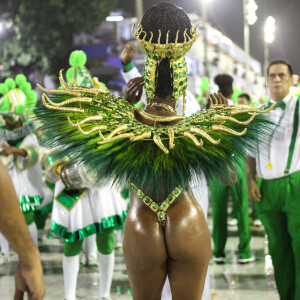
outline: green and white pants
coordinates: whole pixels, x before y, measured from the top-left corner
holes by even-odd
[[[261,202],[259,202],[259,215],[267,233],[269,244],[269,251],[272,258],[274,268],[276,284],[281,300],[296,300],[300,299],[300,170],[287,176],[270,180],[262,180],[261,185]]]

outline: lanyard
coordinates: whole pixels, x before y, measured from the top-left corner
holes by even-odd
[[[288,175],[289,171],[291,164],[295,146],[298,129],[299,111],[299,101],[297,98],[297,101],[294,113],[293,124],[293,130],[290,144],[289,148],[289,152],[286,167],[283,174]],[[284,110],[278,122],[273,130],[271,135],[270,136],[268,146],[268,164],[267,166],[268,170],[271,170],[272,166],[271,162],[270,162],[271,144],[274,134],[279,126],[280,126],[282,120],[285,114],[286,110]],[[286,109],[289,107],[292,99],[291,97]]]
[[[289,153],[286,167],[284,171],[285,176],[286,175],[290,172],[289,171],[291,164],[294,151],[299,124],[299,99],[297,99],[296,107],[294,112],[293,129],[291,141],[289,149]]]
[[[274,135],[276,131],[280,125],[285,114],[287,110],[287,109],[289,106],[292,99],[293,98],[291,98],[286,109],[283,111],[278,122],[272,132],[269,138],[268,145],[268,160],[267,169],[270,170],[271,170],[272,166],[271,161],[270,163],[271,149],[271,143]]]

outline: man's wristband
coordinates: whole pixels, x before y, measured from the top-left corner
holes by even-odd
[[[132,60],[131,59],[130,63],[129,63],[126,65],[125,66],[122,62],[122,71],[125,73],[131,71],[135,66]]]

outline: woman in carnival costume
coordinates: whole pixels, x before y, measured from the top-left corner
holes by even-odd
[[[15,79],[11,78],[6,79],[5,82],[0,84],[0,93],[2,96],[0,100],[0,113],[3,117],[4,121],[0,129],[0,135],[1,147],[0,156],[4,157],[7,161],[6,166],[12,179],[17,194],[20,202],[20,206],[28,226],[33,241],[37,244],[37,230],[34,221],[34,212],[37,206],[42,202],[45,192],[45,185],[43,181],[42,170],[39,157],[39,153],[40,147],[36,136],[34,132],[34,125],[33,120],[30,120],[29,116],[37,101],[37,96],[35,91],[31,89],[31,86],[24,75],[18,74]],[[10,156],[12,159],[8,160]]]
[[[80,178],[86,183],[102,184],[113,178],[116,184],[126,185],[129,179],[131,188],[131,204],[125,221],[123,249],[134,300],[144,299],[153,300],[160,299],[162,288],[167,275],[170,281],[173,299],[201,299],[205,276],[210,256],[210,237],[204,216],[188,185],[192,172],[202,172],[210,178],[217,177],[231,183],[231,171],[254,142],[267,133],[268,123],[262,113],[267,111],[244,106],[213,105],[211,109],[194,114],[189,117],[176,114],[176,100],[185,93],[187,85],[187,67],[184,56],[190,49],[197,36],[197,28],[191,25],[189,18],[181,8],[168,3],[162,3],[151,8],[145,13],[137,30],[132,32],[147,55],[144,78],[147,97],[147,109],[135,108],[123,98],[113,96],[107,91],[99,88],[89,89],[65,83],[61,72],[60,79],[64,90],[47,90],[40,87],[45,93],[42,99],[45,107],[37,112],[48,131],[48,138],[57,145],[64,145],[64,149],[71,158],[79,160]],[[219,101],[224,104],[227,100],[220,95],[215,95],[210,99],[215,103]]]
[[[87,188],[78,181],[77,169],[78,167],[77,163],[66,155],[63,159],[54,159],[61,151],[58,148],[45,159],[45,167],[48,178],[51,182],[56,182],[55,187],[55,199],[52,214],[52,223],[51,230],[52,234],[57,235],[64,238],[63,272],[64,276],[64,298],[68,300],[75,300],[76,296],[76,288],[79,269],[79,258],[84,242],[88,244],[88,249],[94,248],[97,243],[100,278],[100,288],[99,299],[109,299],[114,266],[114,237],[115,229],[123,226],[126,214],[126,207],[119,192],[112,186],[112,182],[100,188]],[[71,66],[67,71],[67,80],[72,84],[90,88],[94,86],[100,86],[104,88],[104,84],[99,82],[96,78],[92,79],[89,70],[85,67],[86,57],[84,51],[72,51],[69,61]],[[66,167],[60,175],[56,168],[62,165],[62,160]],[[62,154],[65,148],[62,148]]]
[[[135,87],[131,82],[139,82],[143,83],[143,78],[138,70],[134,65],[133,61],[133,57],[137,50],[137,46],[132,43],[126,43],[120,55],[122,64],[122,71],[121,73],[125,82],[131,87],[131,91]],[[198,176],[194,174],[191,181],[189,184],[195,197],[201,208],[203,212],[206,219],[207,219],[208,206],[209,200],[208,189],[206,180],[204,176]],[[188,117],[195,113],[199,112],[201,109],[197,101],[194,97],[192,93],[186,90],[187,93],[185,98],[186,98],[185,110],[184,115]],[[129,93],[129,88],[126,94],[126,99],[130,102],[134,102],[140,98],[140,100],[136,105],[142,103],[143,107],[147,107],[146,96],[143,88],[141,97],[135,93]],[[202,296],[201,300],[211,300],[210,286],[209,281],[209,269],[208,269],[205,282]],[[162,293],[162,300],[171,300],[172,298],[171,290],[168,278],[167,277]],[[177,113],[182,113],[183,109],[183,101],[182,97],[177,100]]]

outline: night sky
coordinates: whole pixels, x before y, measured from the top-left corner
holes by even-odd
[[[276,29],[274,42],[270,46],[270,60],[278,58],[282,58],[288,60],[292,65],[294,73],[300,74],[300,6],[300,0],[255,0],[258,6],[258,8],[256,12],[258,19],[254,25],[250,27],[250,55],[261,62],[263,65],[264,55],[264,35],[263,30],[265,19],[270,15],[274,17],[276,21],[275,25]],[[239,46],[243,49],[243,0],[213,0],[207,6],[207,18],[209,23],[229,37]],[[163,2],[170,2],[180,6],[188,12],[197,12],[201,15],[201,0],[175,0],[171,1],[149,0],[143,0],[145,10],[155,4]],[[134,12],[134,8],[135,0],[122,0],[122,6],[128,10]]]

